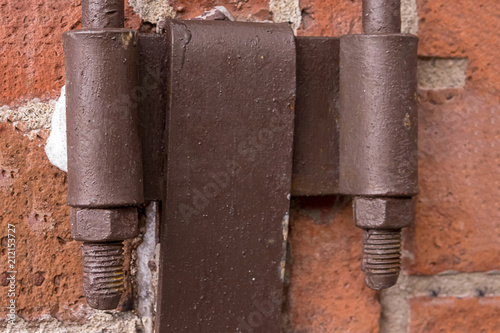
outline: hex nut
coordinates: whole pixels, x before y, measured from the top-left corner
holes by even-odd
[[[136,207],[123,207],[125,208],[107,209],[94,209],[72,208],[70,216],[72,236],[75,240],[89,242],[102,242],[121,241],[135,237],[139,234],[138,225],[138,213]]]
[[[415,208],[415,200],[411,197],[392,198],[376,197],[355,197],[353,208],[355,225],[360,228],[367,229],[388,229],[386,230],[400,229],[412,225],[414,220]]]

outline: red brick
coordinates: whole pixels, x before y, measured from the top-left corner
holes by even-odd
[[[473,87],[479,93],[484,93],[498,96],[500,89],[500,80],[497,74],[500,70],[500,64],[498,60],[498,45],[500,45],[500,21],[498,17],[500,13],[500,2],[496,0],[478,0],[474,1],[464,0],[418,0],[419,15],[420,17],[418,34],[420,38],[419,51],[421,55],[445,57],[466,57],[470,60],[467,71],[468,81],[467,85]]]
[[[2,15],[0,19],[0,71],[2,79],[0,83],[0,104],[11,104],[19,101],[36,97],[43,98],[53,98],[58,96],[61,87],[64,83],[64,56],[62,46],[62,34],[68,30],[80,28],[81,12],[81,0],[34,0],[26,1],[2,0],[0,4]],[[126,26],[135,29],[139,28],[140,20],[127,5],[127,12]]]
[[[181,18],[188,19],[199,15],[208,10],[212,9],[216,6],[222,6],[226,7],[233,17],[239,20],[262,21],[263,20],[272,20],[272,15],[269,10],[268,0],[256,0],[250,1],[246,0],[203,0],[199,1],[187,0],[171,0],[170,4],[178,13]]]
[[[302,22],[297,34],[307,36],[339,36],[345,34],[356,33],[360,33],[362,29],[361,18],[361,1],[329,0],[300,0],[300,7],[302,15]]]
[[[83,321],[90,310],[83,296],[80,244],[71,238],[69,220],[69,208],[66,204],[66,193],[67,175],[50,164],[43,149],[44,139],[37,137],[31,140],[9,123],[2,123],[0,127],[0,269],[0,316],[2,320],[6,318],[7,294],[6,282],[7,260],[7,224],[15,224],[16,246],[17,293],[16,300],[18,314],[27,320],[49,314],[61,320]],[[121,303],[121,309],[130,307],[130,285],[126,284],[127,292]]]
[[[289,291],[290,319],[293,332],[302,333],[337,332],[353,332],[357,333],[378,332],[378,322],[380,306],[376,299],[376,293],[365,286],[363,274],[360,269],[362,244],[362,231],[354,226],[352,218],[352,210],[349,203],[340,211],[333,198],[315,198],[307,200],[303,199],[300,208],[293,210],[291,217],[291,233],[290,237],[292,264],[291,283]]]
[[[419,297],[410,300],[411,310],[410,333],[495,333],[500,332],[500,297],[474,298],[468,298],[462,299],[449,297],[443,298],[437,298]]]
[[[469,272],[496,270],[500,269],[500,200],[500,132],[497,127],[500,122],[500,109],[497,98],[492,96],[479,96],[468,88],[464,91],[448,91],[422,92],[420,96],[421,102],[419,112],[419,175],[420,193],[418,197],[415,232],[409,249],[414,251],[414,262],[408,262],[409,272],[413,274],[434,274],[449,270]]]
[[[420,43],[419,50],[420,55],[443,57],[468,57],[466,88],[461,90],[422,91],[420,95],[419,118],[419,175],[421,192],[418,199],[416,224],[413,237],[408,237],[407,249],[414,252],[414,261],[406,260],[406,266],[411,274],[434,274],[449,270],[470,272],[500,269],[500,263],[497,259],[500,255],[500,166],[500,134],[498,127],[500,120],[500,108],[498,96],[500,92],[500,78],[496,75],[500,70],[498,59],[498,48],[491,45],[500,45],[500,22],[497,17],[500,12],[500,3],[496,1],[481,0],[472,2],[468,1],[420,0],[418,4],[420,17],[419,30]]]

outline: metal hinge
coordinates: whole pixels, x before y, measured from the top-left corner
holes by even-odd
[[[163,34],[141,34],[123,27],[123,0],[82,0],[82,30],[68,31],[63,38],[66,61],[68,153],[68,203],[72,208],[71,219],[73,239],[83,241],[84,289],[88,304],[97,309],[115,309],[123,291],[122,241],[138,235],[137,207],[146,201],[162,201],[160,280],[157,323],[157,332],[276,332],[280,331],[290,200],[292,196],[354,195],[355,224],[364,230],[363,268],[369,288],[382,289],[395,285],[400,269],[400,229],[413,224],[413,198],[417,193],[417,114],[416,85],[417,37],[400,33],[399,1],[363,0],[363,34],[334,37],[295,37],[287,24],[218,21],[170,20],[162,23]]]

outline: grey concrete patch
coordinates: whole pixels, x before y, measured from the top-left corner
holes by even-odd
[[[0,106],[0,123],[3,122],[10,121],[14,123],[19,122],[23,122],[27,130],[51,129],[51,117],[55,107],[55,101],[51,100],[52,101],[43,102],[38,99],[33,99],[18,107],[13,108],[6,106]]]
[[[153,24],[157,24],[159,20],[168,18],[172,18],[176,16],[176,12],[172,6],[171,7],[168,0],[129,0],[129,4],[137,14],[141,17],[143,21],[149,22]]]
[[[156,313],[156,305],[158,281],[159,254],[157,251],[157,241],[158,237],[157,233],[160,217],[159,206],[158,202],[151,202],[146,208],[146,220],[145,231],[142,239],[142,243],[137,247],[136,272],[135,276],[137,283],[138,302],[137,311],[142,321],[146,333],[153,333],[154,324],[154,320]]]
[[[380,333],[404,333],[408,332],[410,316],[410,308],[409,299],[413,297],[425,296],[432,297],[455,297],[459,298],[474,297],[500,296],[500,272],[482,273],[462,273],[450,272],[446,274],[431,276],[411,276],[401,275],[396,286],[381,292],[380,299],[382,310],[380,321]]]
[[[418,17],[417,4],[416,0],[401,0],[401,17],[402,21],[401,32],[406,33],[412,34],[416,35],[418,31]]]
[[[418,80],[419,88],[428,90],[441,89],[459,89],[465,86],[467,63],[467,58],[447,58],[425,57],[421,57],[418,61]]]
[[[393,287],[385,290],[381,292],[380,300],[381,308],[381,315],[379,321],[379,333],[405,333],[408,331],[410,312],[410,307],[408,299],[410,294],[408,290],[409,278],[405,275],[401,274],[397,284]]]
[[[8,325],[4,333],[92,333],[112,333],[117,332],[136,333],[140,333],[144,332],[140,319],[130,312],[121,313],[117,312],[96,311],[96,313],[90,316],[85,323],[81,324],[73,323],[64,323],[50,316],[45,316],[37,320],[33,320],[28,322],[18,318],[18,321],[13,325]]]
[[[269,4],[269,8],[273,15],[273,21],[277,23],[289,23],[294,31],[295,33],[300,26],[301,20],[301,13],[298,0],[270,0]]]

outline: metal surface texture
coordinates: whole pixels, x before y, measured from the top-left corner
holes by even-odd
[[[159,34],[139,34],[139,51],[140,55],[139,72],[140,87],[136,96],[137,100],[140,105],[139,112],[141,141],[143,162],[144,200],[161,200],[163,197],[163,192],[165,180],[163,167],[165,155],[165,148],[167,108],[167,92],[166,81],[168,60],[167,53],[167,39],[165,35]]]
[[[136,207],[123,207],[125,208],[107,209],[90,209],[72,208],[70,217],[71,223],[71,233],[74,240],[90,242],[102,242],[121,241],[127,239],[136,237],[139,233],[138,226],[138,212]]]
[[[417,46],[418,40],[416,36],[401,34],[380,34],[376,35],[347,35],[340,38],[340,143],[339,190],[341,194],[372,196],[412,196],[418,193],[417,164],[417,97],[416,92]]]
[[[124,289],[123,250],[123,246],[122,242],[111,242],[109,243],[84,243],[81,248],[82,252],[83,270],[83,289],[88,304],[95,309],[107,310],[116,308],[118,304]]]
[[[358,228],[383,229],[399,229],[410,226],[413,222],[413,218],[415,213],[415,202],[413,198],[409,197],[390,197],[386,198],[378,197],[355,197],[353,203],[353,208],[355,224]]]
[[[369,287],[379,290],[396,284],[400,269],[401,228],[412,224],[414,212],[412,196],[417,193],[417,128],[416,81],[417,37],[400,33],[400,1],[363,0],[363,34],[329,38],[295,38],[287,25],[231,22],[216,12],[201,18],[221,21],[161,21],[161,34],[138,35],[135,31],[123,29],[124,5],[123,0],[82,0],[82,30],[65,33],[63,40],[66,57],[68,156],[68,204],[72,206],[71,218],[73,238],[83,241],[84,291],[89,305],[98,309],[114,309],[120,300],[124,281],[122,240],[138,235],[137,207],[145,200],[163,200],[157,332],[280,332],[281,312],[290,195],[354,194],[355,224],[364,230],[362,267]]]
[[[365,275],[365,282],[371,289],[378,290],[385,289],[394,286],[397,282],[401,268],[401,234],[400,230],[369,229],[363,229],[363,255],[361,268]]]
[[[401,262],[401,228],[412,225],[414,217],[414,204],[411,197],[418,193],[417,164],[417,55],[418,37],[401,33],[400,0],[363,0],[363,35],[342,35],[340,46],[340,138],[339,191],[344,194],[355,195],[353,211],[356,225],[364,230],[362,270],[364,271],[366,284],[371,288],[377,290],[388,288],[396,284],[399,275]]]
[[[368,286],[373,289],[378,290],[387,288],[396,284],[399,275],[401,262],[401,228],[407,227],[413,224],[415,209],[415,201],[410,197],[389,197],[385,198],[379,197],[372,198],[368,197],[355,197],[353,206],[355,225],[364,230],[363,237],[363,252],[362,269],[365,274],[365,280]]]
[[[132,99],[139,86],[138,69],[138,54],[137,35],[135,31],[123,29],[109,29],[105,30],[76,30],[65,33],[63,37],[66,66],[68,166],[68,204],[73,207],[92,208],[106,208],[137,205],[143,203],[142,163],[138,116],[138,102]]]
[[[400,0],[363,0],[362,11],[363,32],[367,34],[376,33],[399,33],[401,30],[401,7]]]
[[[82,0],[82,29],[91,29],[114,28],[124,28],[124,0]]]
[[[73,207],[71,216],[73,238],[82,240],[83,288],[87,303],[93,308],[107,310],[116,308],[122,295],[124,277],[122,240],[138,235],[138,217],[136,208],[129,208],[143,203],[142,162],[138,112],[139,101],[136,96],[139,89],[138,60],[139,55],[137,35],[136,31],[124,29],[124,0],[82,0],[82,26],[84,30],[69,31],[63,35],[63,45],[65,53],[67,132],[68,152],[68,204]]]
[[[286,24],[276,24],[215,21],[173,21],[165,27],[171,43],[169,58],[171,62],[168,78],[169,100],[167,182],[163,213],[165,219],[161,229],[160,298],[158,305],[157,332],[280,332],[286,241],[291,184],[295,89],[295,46],[293,32]]]
[[[292,196],[301,196],[338,194],[339,132],[338,134],[339,108],[339,39],[328,37],[296,37],[297,63],[297,93],[295,119],[292,188]]]

